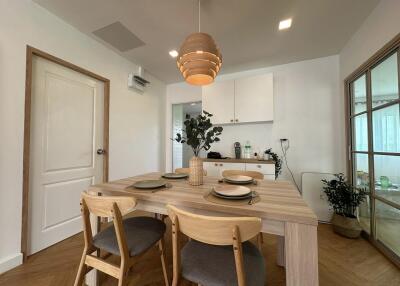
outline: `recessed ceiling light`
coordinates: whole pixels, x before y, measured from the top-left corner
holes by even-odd
[[[292,19],[290,18],[288,19],[287,19],[280,21],[279,26],[279,30],[282,30],[290,28],[292,23]]]
[[[197,104],[195,102],[190,104],[191,106],[195,106]]]
[[[176,58],[177,57],[179,53],[175,50],[171,50],[170,52],[169,50],[169,55],[174,58]]]

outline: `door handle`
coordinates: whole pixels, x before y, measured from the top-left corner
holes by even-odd
[[[97,149],[97,154],[100,155],[104,155],[106,152],[106,150],[104,149]]]

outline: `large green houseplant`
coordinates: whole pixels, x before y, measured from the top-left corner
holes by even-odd
[[[196,117],[188,117],[184,122],[184,126],[181,133],[177,133],[174,140],[180,143],[189,145],[192,148],[194,155],[189,162],[189,167],[190,171],[189,176],[189,183],[193,185],[201,185],[203,182],[203,162],[199,155],[201,150],[209,151],[212,143],[220,141],[218,136],[222,134],[223,128],[215,126],[211,123],[211,118],[213,115],[205,111],[204,111]]]
[[[335,232],[349,238],[357,238],[361,232],[361,228],[357,219],[356,212],[358,207],[364,200],[367,194],[366,189],[354,187],[348,182],[343,174],[334,174],[335,178],[331,180],[322,180],[323,184],[323,190],[327,197],[329,205],[331,206],[334,212],[332,219],[333,228]]]

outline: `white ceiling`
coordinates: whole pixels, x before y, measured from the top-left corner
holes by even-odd
[[[213,36],[223,55],[223,65],[221,73],[227,73],[337,54],[377,4],[381,0],[201,0],[201,30]],[[178,49],[187,35],[198,30],[197,0],[43,0],[33,0],[43,7],[89,35],[95,38],[133,62],[142,65],[146,70],[166,83],[182,81],[175,62],[167,53],[173,49]],[[129,51],[121,52],[96,37],[92,32],[118,21],[119,21],[146,44]],[[292,28],[284,31],[278,31],[279,20],[293,18]]]

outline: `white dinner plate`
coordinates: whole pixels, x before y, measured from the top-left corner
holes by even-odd
[[[222,186],[218,186],[214,187],[214,192],[220,195],[227,197],[240,197],[248,195],[252,192],[251,191],[249,188],[242,186],[220,185]]]

